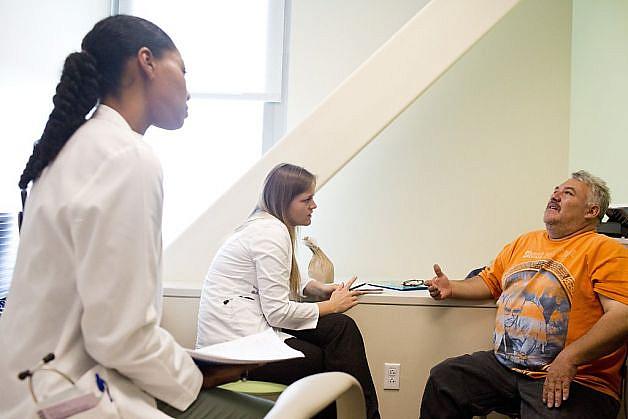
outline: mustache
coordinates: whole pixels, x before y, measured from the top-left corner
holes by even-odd
[[[559,211],[560,211],[561,207],[559,202],[558,201],[554,199],[550,199],[550,200],[546,206],[546,209],[555,209]]]

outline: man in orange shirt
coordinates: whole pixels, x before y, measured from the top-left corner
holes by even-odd
[[[524,234],[503,248],[492,264],[474,277],[463,281],[450,281],[438,265],[434,265],[435,276],[428,284],[430,295],[437,300],[450,298],[473,299],[497,299],[497,308],[493,351],[483,351],[446,360],[432,369],[424,393],[421,408],[421,418],[469,418],[495,410],[518,411],[522,418],[604,418],[615,419],[618,413],[621,381],[620,370],[626,358],[626,343],[628,339],[628,250],[611,238],[597,234],[595,230],[610,203],[610,193],[604,181],[582,170],[554,189],[544,213],[545,230]]]

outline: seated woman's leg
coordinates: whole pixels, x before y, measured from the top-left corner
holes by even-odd
[[[290,338],[284,342],[294,349],[301,351],[306,357],[270,363],[261,367],[257,368],[249,373],[249,378],[253,380],[266,381],[284,384],[288,385],[302,378],[318,373],[325,372],[323,351],[317,345],[295,338]],[[334,402],[316,416],[316,419],[336,419],[336,408]]]
[[[249,378],[253,380],[268,381],[288,385],[298,380],[307,376],[325,371],[323,364],[323,355],[320,348],[308,342],[294,338],[290,338],[285,341],[287,345],[303,353],[305,357],[270,363],[249,372]]]
[[[324,371],[338,371],[347,373],[356,378],[362,387],[365,396],[367,415],[368,419],[379,418],[377,395],[375,389],[366,356],[363,339],[360,330],[351,318],[343,314],[331,314],[320,318],[315,329],[295,331],[286,329],[286,332],[300,339],[314,344],[320,347],[323,352]]]
[[[273,402],[244,394],[216,388],[201,390],[196,400],[183,412],[178,410],[167,404],[157,400],[157,408],[168,415],[178,419],[219,419],[223,418],[240,419],[261,419],[270,411],[273,406]]]

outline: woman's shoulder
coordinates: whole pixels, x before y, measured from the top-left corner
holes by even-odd
[[[275,241],[279,240],[284,241],[290,241],[290,236],[287,228],[280,220],[268,213],[261,211],[257,211],[248,218],[245,223],[236,230],[236,233],[243,237],[247,237],[252,242],[257,242],[270,240]]]
[[[70,159],[77,159],[81,162],[89,163],[91,167],[95,168],[101,164],[116,161],[121,161],[128,164],[139,165],[146,169],[150,167],[157,171],[161,170],[160,162],[152,147],[143,140],[142,136],[124,127],[113,125],[106,121],[98,119],[91,119],[81,126],[69,141],[66,153]]]
[[[151,154],[153,149],[143,140],[143,136],[133,130],[125,119],[115,110],[105,105],[100,105],[95,111],[93,116],[80,127],[73,136],[81,139],[81,141],[74,141],[78,147],[87,142],[82,140],[88,139],[90,143],[84,145],[93,148],[97,148],[106,153],[114,155],[125,149],[134,148],[143,153]]]
[[[289,235],[288,230],[284,223],[269,213],[262,211],[257,210],[246,221],[242,226],[253,228],[259,230],[264,230],[281,232]]]

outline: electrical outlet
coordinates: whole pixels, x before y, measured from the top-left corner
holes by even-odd
[[[386,390],[393,389],[391,390],[396,390],[400,389],[400,363],[384,363],[384,383],[383,388]]]

